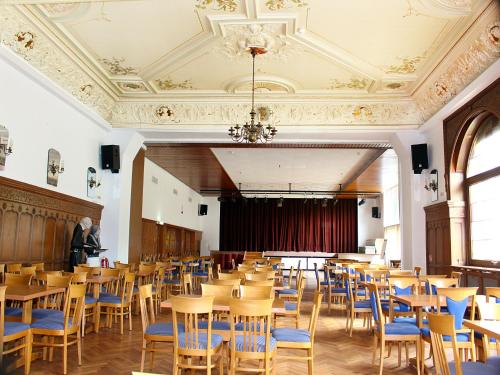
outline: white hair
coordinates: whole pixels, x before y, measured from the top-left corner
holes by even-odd
[[[84,230],[86,229],[90,229],[90,228],[92,225],[92,221],[89,217],[85,217],[80,220],[80,224]]]

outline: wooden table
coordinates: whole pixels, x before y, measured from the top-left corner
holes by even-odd
[[[64,293],[66,288],[56,287],[52,287],[33,285],[34,286],[20,285],[11,285],[7,286],[6,293],[6,300],[16,301],[23,302],[22,322],[26,324],[31,324],[32,320],[32,307],[34,299],[40,298],[59,293]],[[3,286],[6,284],[0,284]]]
[[[215,297],[213,307],[213,311],[218,311],[229,312],[229,307],[230,301],[234,298],[230,297]],[[287,311],[285,307],[285,301],[279,299],[275,299],[273,303],[272,309],[272,313],[286,313]],[[160,305],[161,308],[171,308],[172,306],[171,299],[163,300]],[[198,298],[201,296],[195,295],[190,295],[186,297],[194,298]]]
[[[465,326],[483,334],[489,338],[492,337],[496,339],[497,341],[500,340],[500,321],[494,320],[464,320],[464,324]]]
[[[286,289],[290,289],[290,286],[286,284],[283,283],[283,281],[275,281],[274,283],[273,290],[278,291]],[[204,283],[204,284],[215,285],[212,280],[208,280],[210,281]],[[244,285],[243,283],[242,285]]]
[[[93,296],[97,301],[99,298],[100,292],[102,285],[111,282],[118,280],[118,277],[114,276],[89,276],[91,277],[87,277],[87,283],[92,284],[93,284]]]

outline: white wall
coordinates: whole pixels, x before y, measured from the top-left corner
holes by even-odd
[[[216,198],[205,198],[187,186],[162,168],[146,158],[144,167],[143,218],[149,219],[196,230],[202,231],[201,254],[204,255],[209,254],[209,250],[217,250],[219,246],[219,223],[220,205]],[[208,205],[208,214],[205,216],[198,216],[198,206],[203,203]],[[157,183],[153,183],[153,178],[157,179]]]
[[[372,207],[378,206],[381,212],[382,206],[379,204],[377,199],[366,199],[366,203],[358,207],[358,246],[364,246],[367,240],[379,238],[383,238],[384,234],[383,219],[372,218]]]

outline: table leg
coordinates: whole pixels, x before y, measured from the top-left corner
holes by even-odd
[[[30,325],[32,321],[32,305],[33,301],[31,299],[27,301],[25,301],[23,302],[23,306],[22,319],[23,323]]]

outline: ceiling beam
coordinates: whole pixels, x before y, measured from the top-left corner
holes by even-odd
[[[373,151],[374,152],[369,153],[364,161],[358,169],[353,171],[346,179],[341,186],[340,191],[341,191],[347,187],[366,171],[366,170],[386,151],[382,149],[378,149]]]
[[[382,150],[382,152],[388,149],[392,149],[392,145],[389,143],[304,143],[300,144],[292,143],[279,143],[257,144],[235,143],[164,143],[146,142],[145,147],[152,147],[185,148],[264,148],[282,148],[289,149],[287,148],[314,149],[367,149]]]

